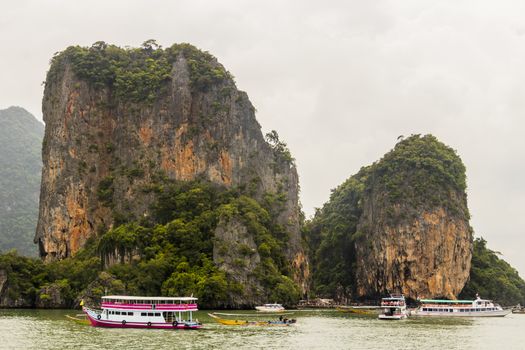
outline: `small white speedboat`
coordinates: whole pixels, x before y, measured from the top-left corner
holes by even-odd
[[[258,311],[265,312],[280,312],[285,311],[285,309],[281,304],[273,303],[271,304],[265,304],[261,306],[257,306],[254,308]]]

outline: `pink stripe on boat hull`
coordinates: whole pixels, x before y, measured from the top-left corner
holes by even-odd
[[[188,330],[193,329],[198,329],[202,327],[202,325],[198,325],[186,326],[185,324],[181,323],[174,326],[169,323],[153,323],[149,327],[147,323],[133,322],[127,322],[124,324],[121,322],[113,321],[99,320],[92,318],[88,313],[87,315],[89,320],[92,326],[96,327],[119,328],[139,328],[162,329],[184,329]]]

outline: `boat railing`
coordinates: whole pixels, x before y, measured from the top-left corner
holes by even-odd
[[[403,301],[382,301],[381,304],[381,306],[405,306],[405,302]]]
[[[457,304],[453,303],[447,304],[439,303],[441,304],[422,304],[421,307],[443,308],[448,308],[452,307],[457,308],[471,308],[474,306],[471,304]]]

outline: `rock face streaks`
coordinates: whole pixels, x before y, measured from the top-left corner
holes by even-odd
[[[227,187],[253,185],[257,196],[262,197],[264,193],[284,193],[287,201],[277,221],[286,228],[288,236],[287,257],[294,268],[296,281],[304,286],[308,271],[300,237],[300,209],[298,201],[298,175],[292,162],[278,161],[273,149],[264,139],[247,94],[238,90],[229,76],[200,90],[192,87],[191,68],[195,63],[181,51],[173,61],[170,73],[158,95],[147,103],[133,102],[119,96],[108,86],[95,88],[76,74],[70,61],[64,60],[53,63],[46,82],[43,103],[43,115],[46,126],[43,147],[43,167],[38,226],[35,238],[42,257],[46,262],[73,256],[85,243],[88,238],[113,226],[116,222],[148,216],[154,196],[143,189],[161,174],[171,179],[182,180],[204,179]],[[214,58],[210,63],[212,69],[225,70]],[[229,237],[221,231],[218,237]],[[233,236],[244,234],[242,229]]]
[[[415,299],[437,297],[455,298],[461,291],[468,278],[471,260],[471,229],[465,221],[458,218],[450,217],[442,207],[429,212],[423,210],[418,217],[408,222],[395,225],[390,225],[380,221],[373,220],[374,215],[381,215],[370,204],[366,202],[362,225],[370,225],[369,236],[366,242],[358,241],[356,247],[358,266],[356,273],[357,281],[357,294],[361,296],[381,294],[392,292],[402,293]]]

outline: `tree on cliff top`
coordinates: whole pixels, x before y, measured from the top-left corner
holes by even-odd
[[[184,57],[187,61],[190,69],[190,77],[191,85],[194,91],[206,91],[213,86],[233,79],[232,75],[208,52],[202,51],[189,44],[176,44],[164,49],[152,39],[144,42],[141,48],[123,48],[100,41],[95,43],[91,47],[71,46],[65,50],[56,54],[52,59],[46,82],[56,79],[62,70],[64,64],[69,64],[78,78],[82,79],[97,89],[109,88],[113,90],[116,97],[136,103],[153,103],[156,99],[157,95],[165,93],[175,61],[180,57]]]

